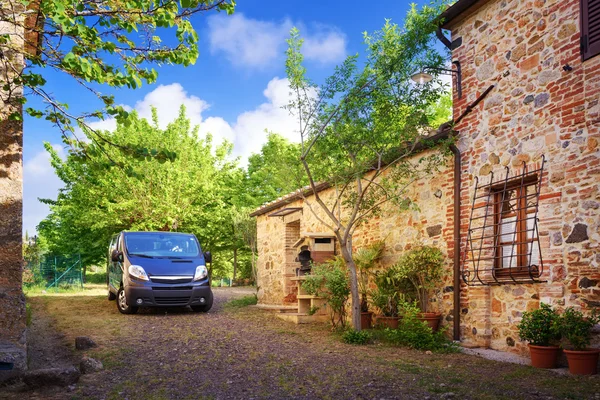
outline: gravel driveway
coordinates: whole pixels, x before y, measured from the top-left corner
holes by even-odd
[[[129,316],[119,314],[114,303],[99,297],[43,297],[30,299],[36,321],[45,321],[44,330],[54,329],[58,332],[54,348],[60,348],[64,360],[66,347],[72,363],[76,363],[84,354],[102,361],[106,369],[100,372],[82,376],[78,384],[71,388],[49,389],[38,392],[26,391],[26,397],[45,399],[279,399],[389,399],[490,398],[517,399],[592,398],[600,391],[599,377],[574,378],[528,367],[490,361],[463,354],[433,354],[378,345],[354,346],[341,343],[338,336],[331,333],[326,325],[296,325],[276,319],[273,314],[250,307],[236,308],[223,306],[228,300],[253,293],[252,289],[234,288],[216,288],[215,292],[215,306],[209,313],[199,314],[180,309],[151,309]],[[84,352],[72,350],[74,337],[81,335],[89,336],[100,345],[96,349]],[[23,399],[23,387],[14,387],[4,393],[5,397]],[[44,350],[38,347],[35,352],[42,357]]]

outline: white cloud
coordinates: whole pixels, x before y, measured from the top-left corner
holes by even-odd
[[[303,52],[306,59],[325,64],[340,62],[345,58],[347,41],[345,35],[335,27],[319,24],[312,30],[306,29],[302,23],[293,24],[288,18],[279,22],[263,21],[245,17],[241,12],[231,16],[217,14],[209,17],[208,21],[210,46],[212,54],[223,53],[231,63],[239,67],[263,69],[282,61],[286,44],[285,40],[288,36],[291,28],[295,25],[299,26],[304,39]]]
[[[35,156],[24,163],[24,186],[23,207],[24,211],[23,220],[23,231],[32,234],[36,231],[36,227],[39,223],[49,212],[49,206],[40,202],[38,198],[56,199],[59,189],[63,186],[63,182],[55,175],[54,170],[50,164],[50,156],[45,150],[36,154]],[[59,145],[52,145],[62,158],[65,154],[64,149]]]

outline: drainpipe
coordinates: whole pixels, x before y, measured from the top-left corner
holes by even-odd
[[[454,217],[453,215],[454,223],[453,233],[454,239],[453,276],[453,322],[453,337],[456,341],[460,340],[460,291],[461,287],[460,272],[460,238],[461,190],[461,155],[460,151],[455,145],[451,145],[450,149],[454,155]]]

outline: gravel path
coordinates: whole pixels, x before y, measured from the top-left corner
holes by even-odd
[[[149,309],[131,317],[119,314],[114,303],[98,297],[73,299],[67,306],[55,298],[32,302],[35,315],[51,315],[57,329],[63,333],[68,344],[75,336],[86,334],[98,342],[101,347],[84,353],[102,361],[106,367],[104,371],[82,377],[79,383],[70,389],[47,389],[42,392],[27,392],[27,398],[54,399],[228,399],[447,399],[451,398],[484,399],[491,398],[520,399],[592,398],[600,391],[599,377],[574,378],[518,365],[491,361],[463,354],[430,354],[380,345],[360,346],[345,345],[323,325],[296,325],[276,319],[273,314],[253,308],[233,308],[223,306],[228,300],[253,293],[247,289],[217,289],[215,293],[215,306],[209,313],[199,314],[180,309]],[[10,398],[23,398],[22,387],[4,393]],[[74,360],[84,354],[75,352]]]

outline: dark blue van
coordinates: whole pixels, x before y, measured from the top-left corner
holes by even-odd
[[[193,311],[206,312],[212,307],[213,299],[206,264],[211,262],[210,252],[202,253],[200,245],[194,234],[170,232],[122,232],[113,237],[108,248],[107,273],[108,300],[117,300],[117,307],[120,312],[126,314],[136,313],[140,307],[190,306]]]

